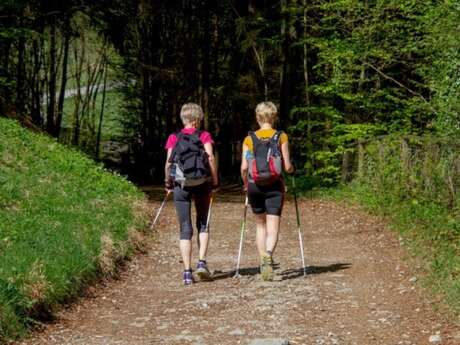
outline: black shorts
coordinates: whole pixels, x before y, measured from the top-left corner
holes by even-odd
[[[252,210],[254,214],[265,214],[272,215],[281,216],[282,211],[284,202],[285,188],[284,183],[281,179],[273,184],[268,186],[260,186],[253,183],[248,183],[248,192],[249,202],[251,206]]]
[[[174,189],[174,199],[176,207],[176,210],[180,226],[180,240],[191,240],[193,233],[193,228],[191,216],[191,208],[192,200],[194,200],[196,211],[196,226],[199,233],[208,231],[207,226],[207,221],[210,203],[211,193],[211,186],[208,182],[201,185],[193,187],[186,187],[182,188],[176,185]]]

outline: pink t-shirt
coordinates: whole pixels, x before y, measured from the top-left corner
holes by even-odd
[[[167,141],[165,147],[166,150],[171,149],[175,147],[178,141],[178,139],[175,132],[169,136]],[[209,143],[214,144],[214,142],[210,133],[206,131],[202,131],[200,135],[200,139],[203,144],[205,144]],[[180,131],[185,134],[192,134],[197,130],[194,128],[184,128]]]

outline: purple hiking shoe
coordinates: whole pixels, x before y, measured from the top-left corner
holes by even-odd
[[[194,283],[193,275],[191,270],[185,270],[183,273],[183,281],[184,285],[190,285]]]
[[[208,269],[206,261],[200,260],[199,260],[197,264],[197,266],[196,273],[200,280],[203,281],[207,281],[212,280],[210,271]]]

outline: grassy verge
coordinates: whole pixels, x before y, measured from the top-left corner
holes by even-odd
[[[81,154],[67,148],[44,136],[28,132],[12,121],[0,118],[0,217],[0,342],[23,335],[36,317],[52,312],[57,305],[79,294],[84,287],[102,274],[113,273],[117,261],[129,255],[132,242],[139,230],[145,226],[145,220],[138,208],[142,205],[143,196],[134,186],[122,178],[108,173]]]
[[[411,143],[405,154],[406,164],[401,162],[401,145],[399,141],[392,140],[367,147],[365,163],[361,177],[358,177],[350,184],[334,190],[326,190],[323,194],[342,200],[359,204],[369,211],[389,219],[393,227],[402,237],[405,243],[418,262],[421,262],[425,273],[423,283],[446,302],[456,314],[460,316],[460,199],[456,191],[459,185],[459,158],[457,150],[450,144],[438,144],[429,139]]]

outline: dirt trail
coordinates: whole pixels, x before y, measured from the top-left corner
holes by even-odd
[[[246,236],[242,260],[243,278],[232,279],[238,245],[243,199],[236,191],[227,190],[218,199],[213,210],[212,227],[212,239],[208,259],[211,270],[218,270],[215,282],[198,283],[191,287],[183,287],[177,244],[178,233],[173,204],[168,204],[157,228],[157,239],[148,244],[148,254],[136,256],[122,273],[120,279],[94,289],[90,296],[60,313],[56,322],[20,344],[81,344],[90,345],[127,344],[131,345],[166,344],[224,345],[245,344],[256,338],[285,338],[292,344],[386,344],[460,344],[460,329],[448,324],[439,312],[434,312],[426,296],[421,293],[403,258],[405,254],[395,236],[377,220],[357,210],[328,201],[306,200],[300,202],[308,273],[306,278],[302,277],[294,205],[290,200],[286,205],[279,244],[274,259],[279,263],[276,282],[262,282],[258,274],[253,217],[249,216],[249,231]],[[437,339],[438,333],[442,342],[429,342]]]

